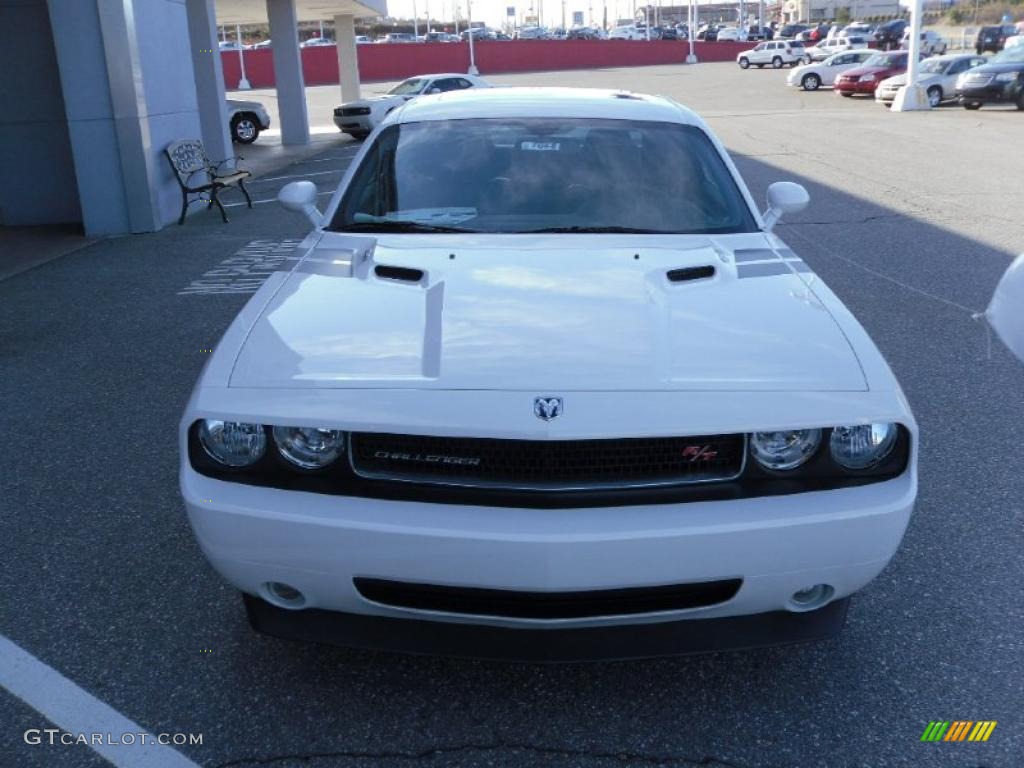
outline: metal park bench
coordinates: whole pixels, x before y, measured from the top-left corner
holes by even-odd
[[[235,186],[241,190],[250,208],[252,208],[252,201],[243,181],[250,177],[252,173],[237,168],[221,170],[222,166],[231,161],[243,159],[236,157],[216,162],[210,161],[200,140],[196,139],[177,140],[166,147],[165,152],[171,165],[182,192],[182,208],[178,224],[183,225],[189,205],[196,202],[208,202],[208,210],[216,205],[220,212],[223,220],[226,224],[229,219],[217,195],[224,189]]]

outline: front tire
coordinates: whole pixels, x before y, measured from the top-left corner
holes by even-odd
[[[254,115],[247,113],[243,113],[234,116],[231,121],[230,128],[232,140],[238,143],[246,144],[250,144],[257,139],[260,131],[260,126]]]
[[[927,89],[927,93],[928,101],[931,108],[938,108],[941,104],[943,95],[942,90],[939,86],[933,86]]]
[[[815,91],[819,89],[821,85],[821,78],[817,75],[812,73],[804,76],[801,81],[801,87],[806,91]]]
[[[750,64],[749,60],[745,57],[741,57],[738,62],[740,68],[745,70],[749,68]]]
[[[771,64],[774,69],[780,69],[783,64],[782,58],[777,56],[772,59]]]

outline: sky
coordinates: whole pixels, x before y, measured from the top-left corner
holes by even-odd
[[[517,22],[521,15],[527,15],[531,7],[542,13],[543,25],[550,28],[560,26],[562,22],[562,0],[477,0],[471,4],[473,21],[485,21],[489,27],[502,28],[508,19],[507,7],[515,7]],[[451,23],[454,5],[458,2],[461,20],[466,18],[466,0],[386,0],[391,17],[412,18],[414,10],[420,19],[425,19],[428,8],[431,17],[438,22],[445,21]],[[600,25],[603,11],[602,0],[565,0],[565,18],[567,26],[572,26],[573,11],[583,12],[585,25],[590,21],[590,8],[593,9],[593,23]],[[605,0],[607,4],[609,25],[617,18],[631,17],[634,6],[633,0]]]

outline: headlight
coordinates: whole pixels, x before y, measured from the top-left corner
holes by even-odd
[[[817,450],[821,442],[821,429],[816,429],[769,432],[756,432],[751,435],[751,451],[757,462],[766,468],[774,470],[789,470],[794,469],[805,463]]]
[[[1018,76],[1016,72],[1006,72],[997,74],[994,79],[998,82],[1011,82],[1017,79]]]
[[[254,464],[264,455],[266,447],[266,434],[262,425],[256,424],[215,420],[201,420],[198,432],[199,441],[208,455],[217,462],[228,467],[239,468]]]
[[[272,431],[278,451],[284,459],[295,466],[309,470],[322,468],[333,462],[345,451],[345,435],[343,431],[318,428],[300,427],[285,427],[275,426]]]
[[[859,77],[859,82],[871,82],[875,80],[876,76],[872,74],[866,74]]]
[[[830,444],[831,453],[834,460],[843,467],[856,470],[869,468],[879,463],[887,457],[895,445],[898,432],[897,426],[892,423],[873,423],[869,424],[837,427],[833,429]]]

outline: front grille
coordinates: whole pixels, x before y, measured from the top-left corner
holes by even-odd
[[[968,87],[983,87],[988,85],[992,79],[992,75],[982,74],[969,74],[964,81],[964,85]]]
[[[340,107],[335,109],[334,114],[337,116],[352,116],[369,115],[371,112],[370,108],[366,107],[342,108]]]
[[[745,453],[744,434],[683,437],[633,438],[594,440],[516,440],[481,438],[441,437],[372,433],[352,433],[350,456],[354,472],[362,477],[420,483],[482,487],[500,487],[529,490],[582,490],[596,488],[621,488],[694,483],[733,479],[742,473]]]
[[[569,619],[629,615],[682,610],[709,606],[728,601],[736,595],[742,583],[742,579],[735,579],[635,588],[565,592],[535,592],[433,585],[356,577],[354,584],[359,593],[368,600],[391,607],[469,615],[525,619]]]

